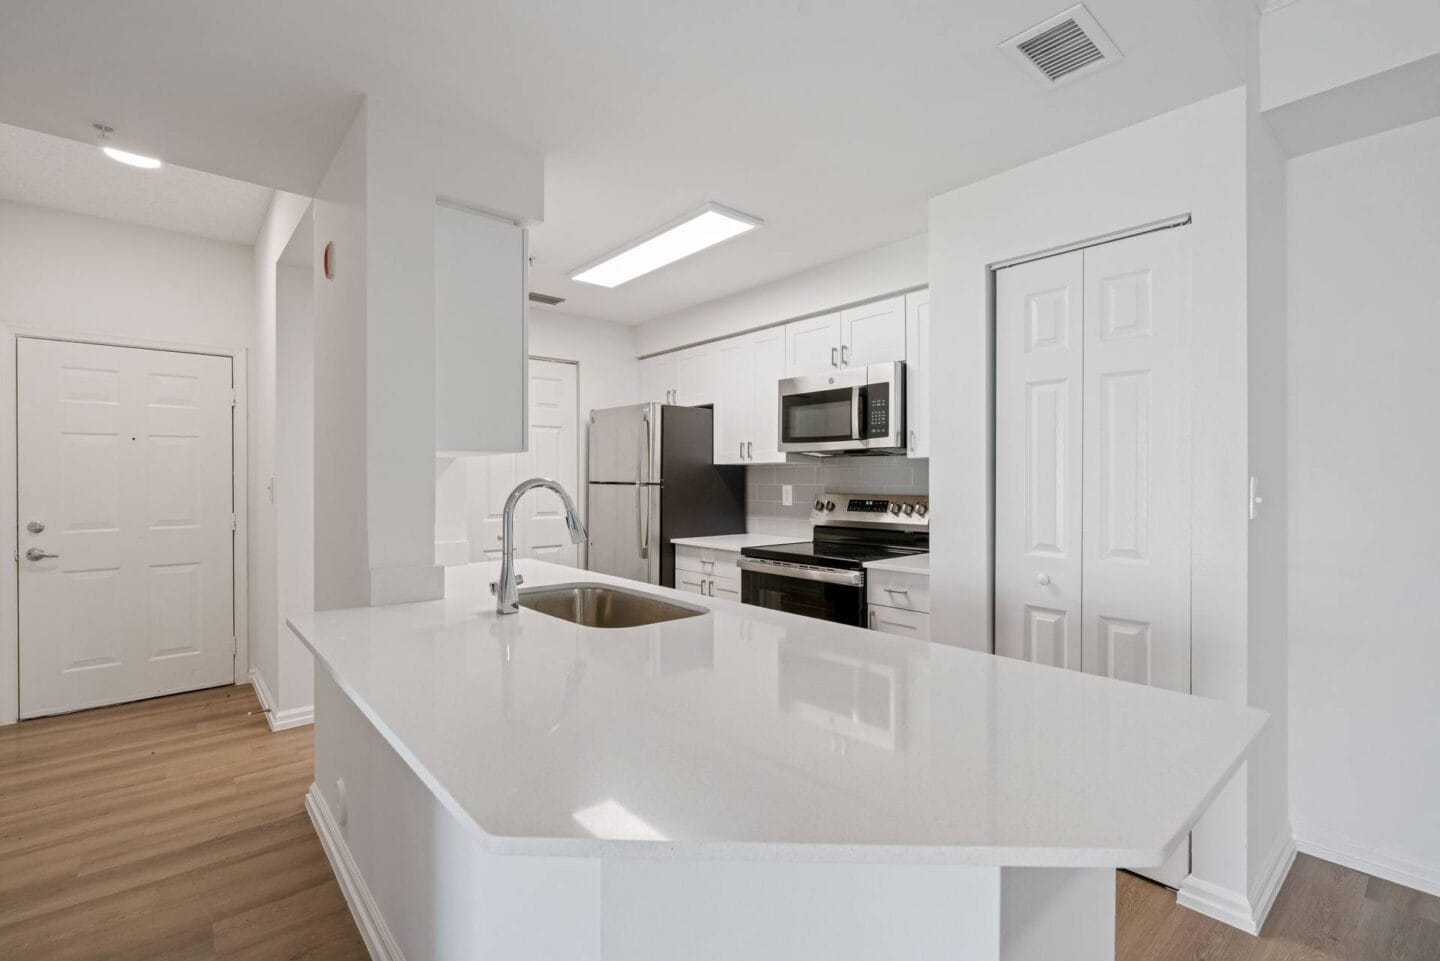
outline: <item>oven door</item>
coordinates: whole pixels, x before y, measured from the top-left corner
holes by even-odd
[[[866,626],[866,598],[864,572],[792,564],[742,556],[738,562],[741,573],[741,603],[850,625]]]
[[[779,382],[779,450],[789,452],[834,452],[864,449],[862,417],[867,375],[866,367],[840,372],[785,379]]]

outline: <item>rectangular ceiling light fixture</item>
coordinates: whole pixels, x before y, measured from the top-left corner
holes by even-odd
[[[713,203],[707,205],[572,271],[569,276],[575,281],[612,288],[763,225],[761,220]]]

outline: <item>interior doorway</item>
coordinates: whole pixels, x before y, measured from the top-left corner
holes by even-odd
[[[235,673],[234,540],[237,521],[233,484],[233,421],[236,399],[232,357],[23,337],[17,339],[17,464],[20,715],[33,717],[231,683]]]

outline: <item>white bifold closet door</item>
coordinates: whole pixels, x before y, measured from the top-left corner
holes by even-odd
[[[1190,604],[1191,508],[1189,344],[1190,302],[1188,231],[1173,227],[1002,269],[996,277],[996,365],[995,611],[996,653],[1178,691],[1190,691]],[[1142,872],[1175,887],[1188,872],[1188,845],[1182,845],[1164,869]]]

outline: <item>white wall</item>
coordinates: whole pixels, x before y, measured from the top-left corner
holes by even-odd
[[[435,203],[440,198],[518,221],[535,221],[543,215],[543,158],[536,152],[501,145],[395,102],[367,96],[317,192],[314,223],[317,251],[335,241],[336,277],[316,285],[316,419],[317,557],[316,604],[322,608],[430,599],[443,595],[443,569],[434,565],[435,489]],[[496,416],[511,399],[500,397],[489,415]]]
[[[899,291],[926,285],[928,272],[928,238],[922,234],[796,274],[761,286],[644,323],[637,330],[637,353],[644,356],[836,308]]]
[[[1290,568],[1292,820],[1302,849],[1440,895],[1440,724],[1437,720],[1440,637],[1428,612],[1440,574],[1440,518],[1434,489],[1440,472],[1440,420],[1436,414],[1436,359],[1440,354],[1440,307],[1434,279],[1440,256],[1440,120],[1433,120],[1292,160],[1289,165],[1290,431]]]
[[[250,396],[248,480],[249,552],[248,568],[249,600],[248,632],[251,667],[273,710],[283,690],[280,662],[281,630],[279,623],[276,508],[268,486],[276,475],[277,414],[276,399],[277,329],[277,262],[308,205],[310,199],[278,191],[272,197],[251,255],[251,273],[253,314],[249,374]]]
[[[279,669],[272,722],[281,727],[304,722],[314,716],[313,657],[284,622],[290,615],[314,611],[314,389],[313,266],[277,266],[275,405],[282,415],[277,421],[275,446],[275,485],[272,500],[275,520],[276,625]],[[295,239],[309,244],[309,236]]]
[[[86,333],[98,336],[210,347],[241,348],[249,346],[255,317],[250,247],[0,200],[0,323],[13,327]]]
[[[0,325],[10,329],[88,335],[97,339],[243,351],[250,345],[255,320],[252,257],[250,247],[0,200]],[[18,714],[17,682],[18,649],[16,595],[13,578],[0,592],[0,633],[0,723],[14,722]],[[5,337],[5,359],[13,392],[13,337]],[[6,517],[11,540],[9,550],[13,550],[14,517]]]
[[[945,358],[947,376],[934,378],[933,409],[953,413],[936,433],[930,464],[931,495],[946,506],[931,521],[935,621],[949,626],[952,642],[988,648],[990,640],[993,389],[990,264],[1189,213],[1193,279],[1192,360],[1193,404],[1192,691],[1240,703],[1250,702],[1249,675],[1247,472],[1248,227],[1247,214],[1249,109],[1242,87],[935,198],[930,208],[930,281],[934,354]],[[1259,910],[1254,898],[1251,848],[1273,851],[1284,839],[1249,836],[1254,807],[1284,810],[1283,767],[1244,771],[1194,833],[1193,879],[1226,899],[1225,911]]]

